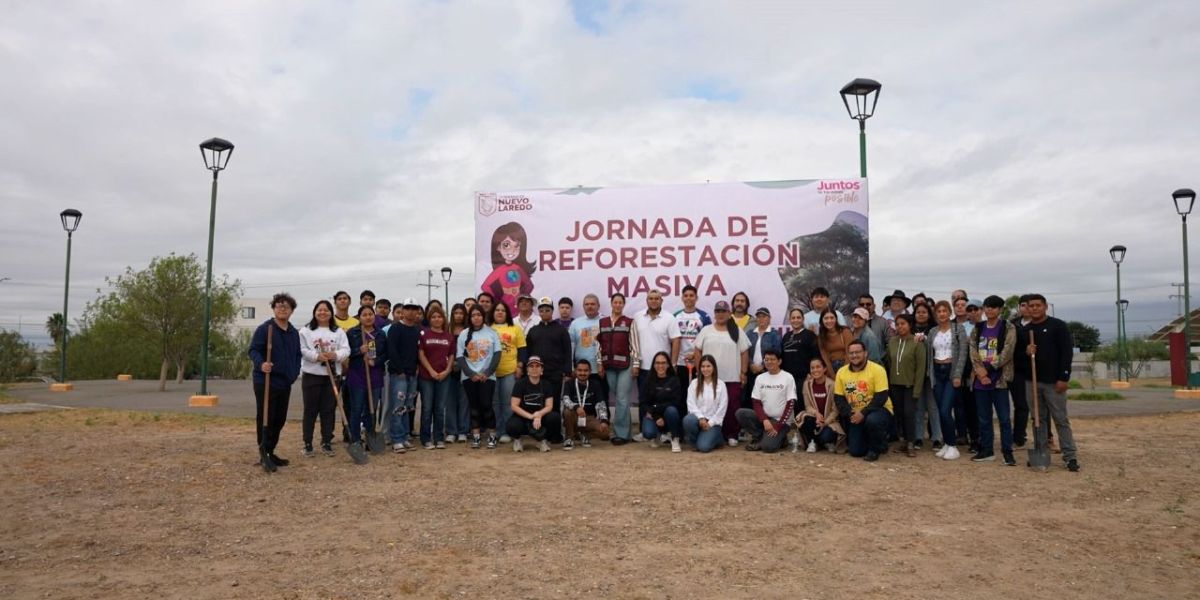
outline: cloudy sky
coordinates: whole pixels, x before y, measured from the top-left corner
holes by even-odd
[[[1169,196],[1176,187],[1200,188],[1200,37],[1200,4],[1193,2],[775,2],[538,0],[513,2],[12,2],[0,24],[0,136],[0,202],[3,206],[0,325],[33,336],[61,304],[65,241],[57,213],[70,206],[85,213],[74,243],[70,313],[76,316],[106,278],[170,252],[205,255],[210,183],[196,144],[216,135],[237,146],[220,183],[214,270],[241,279],[249,297],[290,289],[306,304],[339,288],[424,297],[425,269],[455,268],[451,296],[467,295],[472,277],[472,192],[577,185],[618,185],[841,177],[857,175],[857,132],[836,91],[851,78],[872,77],[884,84],[877,111],[868,124],[871,201],[872,287],[878,297],[898,287],[943,296],[962,286],[978,297],[1040,289],[1055,303],[1056,314],[1113,331],[1114,269],[1106,250],[1118,242],[1130,248],[1123,270],[1130,333],[1151,331],[1178,311],[1170,283],[1182,280],[1180,222]]]

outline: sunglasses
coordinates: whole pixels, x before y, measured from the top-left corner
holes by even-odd
[[[860,307],[868,308],[873,306],[873,302],[861,302],[857,305]]]

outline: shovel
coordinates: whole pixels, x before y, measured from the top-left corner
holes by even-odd
[[[348,423],[344,412],[341,407],[340,392],[339,393],[337,382],[333,372],[332,366],[329,362],[325,362],[335,397],[335,409],[340,416],[342,425],[344,429],[348,429]],[[361,444],[351,442],[347,444],[347,452],[351,457],[355,464],[362,465],[368,463],[368,458]]]
[[[1029,466],[1042,471],[1046,470],[1050,464],[1050,457],[1046,442],[1046,435],[1041,434],[1040,425],[1040,413],[1038,401],[1038,391],[1036,361],[1036,353],[1030,357],[1032,375],[1032,406],[1034,430],[1034,447],[1028,451],[1028,458]],[[1030,330],[1029,335],[1031,345],[1035,344],[1034,332]]]
[[[262,426],[259,433],[260,437],[259,451],[260,457],[260,463],[265,472],[269,473],[277,471],[277,467],[271,458],[266,448],[267,431],[269,430],[269,406],[270,372],[265,372],[264,376],[262,420]],[[274,327],[274,322],[268,325],[265,356],[266,362],[272,362],[272,335]]]
[[[368,404],[374,417],[375,426],[371,432],[367,432],[365,435],[369,448],[372,453],[377,455],[382,454],[386,451],[386,440],[382,430],[382,417],[381,412],[385,409],[375,406],[375,400],[373,396],[373,389],[371,380],[369,359],[368,355],[363,357],[364,370],[367,388]]]

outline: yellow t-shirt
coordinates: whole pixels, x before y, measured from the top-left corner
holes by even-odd
[[[514,373],[517,367],[518,349],[526,346],[525,336],[521,327],[514,325],[492,325],[493,330],[497,333],[501,343],[501,357],[495,372],[496,377],[502,377]]]
[[[741,317],[731,315],[731,318],[735,323],[739,329],[745,331],[751,319],[751,315],[747,313],[747,314],[740,316]]]
[[[883,367],[869,360],[863,370],[855,372],[850,370],[849,363],[838,370],[834,385],[834,393],[844,396],[854,411],[860,411],[870,403],[876,393],[881,391],[887,392],[889,388],[886,372]],[[890,413],[894,412],[890,397],[884,404],[885,409]]]
[[[358,326],[359,322],[357,318],[349,315],[347,319],[341,319],[334,316],[334,320],[339,329],[346,331]]]

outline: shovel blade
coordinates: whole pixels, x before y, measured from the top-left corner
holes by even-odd
[[[370,448],[372,454],[380,455],[385,453],[387,449],[387,442],[384,434],[379,431],[368,433],[367,437]]]
[[[350,456],[355,464],[362,465],[368,463],[368,457],[362,445],[358,443],[347,443],[347,452]]]

